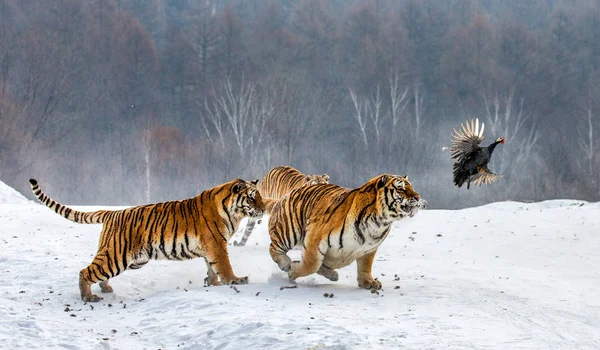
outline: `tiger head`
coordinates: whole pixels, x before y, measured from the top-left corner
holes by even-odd
[[[238,179],[233,182],[232,189],[232,200],[230,204],[230,211],[241,214],[245,217],[262,217],[265,208],[262,198],[257,188],[258,180],[248,181]]]
[[[413,189],[412,185],[409,181],[407,175],[403,176],[383,174],[375,179],[376,183],[377,195],[382,206],[382,211],[384,215],[393,218],[413,217],[417,213],[419,209],[423,207],[425,202],[421,198],[419,194]]]
[[[330,175],[326,174],[321,175],[311,174],[307,174],[306,177],[305,175],[306,179],[305,185],[327,184],[329,184]]]

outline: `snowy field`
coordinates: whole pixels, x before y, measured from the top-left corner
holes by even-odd
[[[357,288],[354,264],[340,271],[340,281],[331,282],[318,275],[300,279],[297,289],[279,289],[289,283],[269,256],[266,220],[259,225],[245,247],[230,247],[231,262],[237,276],[249,276],[251,285],[203,287],[206,270],[203,260],[181,262],[153,261],[140,270],[127,271],[113,280],[114,294],[105,294],[102,303],[84,304],[79,298],[78,271],[89,264],[94,255],[101,226],[73,224],[38,203],[24,201],[3,189],[0,194],[8,197],[0,200],[0,208],[0,348],[137,349],[398,349],[600,349],[600,204],[566,200],[529,204],[506,202],[457,211],[430,210],[395,225],[391,235],[382,245],[374,266],[374,274],[383,282],[383,290],[376,294]],[[93,210],[98,208],[76,207],[81,210]]]

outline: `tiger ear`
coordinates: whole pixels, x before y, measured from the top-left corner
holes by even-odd
[[[310,175],[305,175],[305,181],[310,181],[311,179]]]
[[[329,181],[330,177],[330,175],[326,173],[323,175],[323,178],[326,180],[324,181]]]
[[[253,185],[257,185],[259,181],[257,178],[256,180],[252,180],[251,182]]]
[[[404,175],[403,178],[406,180],[408,180],[408,175]]]
[[[232,190],[233,193],[236,194],[240,193],[243,188],[245,188],[245,183],[243,180],[239,180],[233,185]]]
[[[388,181],[389,180],[389,176],[386,174],[383,175],[382,174],[378,180],[377,179],[376,185],[376,189],[378,190],[384,187]]]

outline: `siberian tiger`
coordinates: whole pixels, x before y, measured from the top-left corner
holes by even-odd
[[[109,293],[113,291],[108,280],[128,269],[138,269],[152,259],[185,260],[203,256],[207,267],[207,277],[204,282],[208,285],[231,284],[247,284],[248,277],[237,277],[233,272],[227,252],[227,242],[236,231],[241,220],[245,217],[262,217],[264,204],[256,186],[258,180],[250,182],[238,179],[204,191],[197,196],[189,199],[137,206],[121,210],[101,210],[93,212],[82,212],[74,210],[58,203],[46,196],[41,190],[36,180],[30,179],[30,183],[35,196],[48,207],[60,215],[74,222],[90,224],[99,223],[103,224],[96,256],[89,266],[79,272],[79,285],[82,301],[97,302],[103,298],[91,293],[91,284],[99,282],[102,293]]]
[[[263,197],[268,197],[274,199],[279,199],[295,189],[303,186],[319,184],[328,184],[330,177],[328,174],[319,175],[313,174],[303,174],[296,169],[290,166],[279,166],[270,170],[259,183],[258,187],[259,191]],[[239,242],[233,242],[234,246],[244,246],[252,233],[257,220],[253,218],[249,218],[247,222],[243,236]]]
[[[359,287],[367,289],[381,289],[381,283],[372,277],[372,266],[378,247],[385,239],[389,233],[393,222],[408,217],[413,217],[425,203],[414,189],[406,176],[400,176],[384,174],[372,179],[359,188],[349,189],[333,185],[317,185],[305,187],[294,190],[287,196],[273,204],[265,197],[266,212],[271,214],[268,227],[271,240],[270,254],[281,270],[287,272],[291,281],[316,272],[332,281],[338,281],[337,269],[348,265],[356,260],[358,272],[357,277]],[[297,245],[302,247],[302,260],[292,262],[286,253]]]

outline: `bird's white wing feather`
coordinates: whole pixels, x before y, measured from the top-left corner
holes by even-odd
[[[459,162],[463,160],[476,150],[483,139],[484,123],[480,124],[478,118],[474,119],[461,124],[461,128],[458,130],[454,129],[451,140],[452,144],[450,149],[451,157]]]
[[[486,185],[487,185],[496,181],[500,179],[502,176],[494,173],[490,170],[486,168],[484,172],[480,172],[470,177],[471,183],[474,185],[480,186],[485,184]]]

